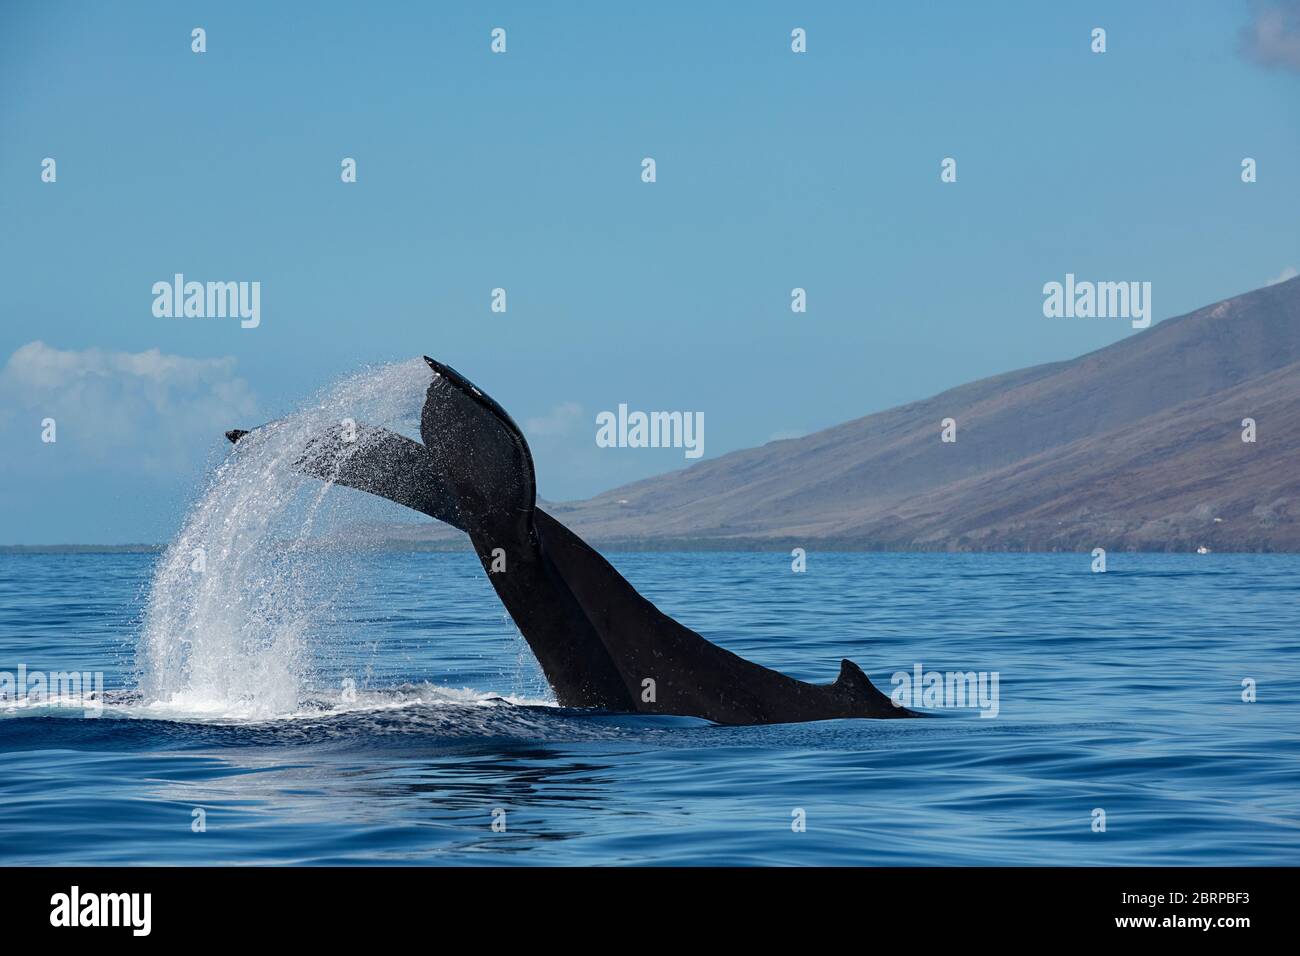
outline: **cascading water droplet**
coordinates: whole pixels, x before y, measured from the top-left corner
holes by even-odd
[[[380,425],[399,431],[417,419],[429,378],[428,366],[420,359],[364,371],[328,388],[311,406],[248,434],[216,470],[201,498],[192,506],[182,530],[161,559],[152,581],[137,656],[140,694],[145,705],[188,712],[257,717],[294,712],[309,693],[317,630],[329,613],[342,563],[321,550],[320,534],[333,521],[344,520],[358,493],[336,491],[331,484],[303,475],[296,467],[313,439],[338,431],[342,459],[364,447],[364,432],[349,446],[344,436],[349,422]]]

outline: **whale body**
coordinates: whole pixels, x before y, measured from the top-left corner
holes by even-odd
[[[449,366],[425,356],[433,375],[421,413],[420,442],[376,426],[358,425],[358,443],[344,451],[333,435],[312,440],[297,466],[308,475],[380,496],[466,532],[494,589],[527,642],[561,705],[621,712],[701,717],[720,724],[747,725],[843,718],[891,718],[919,716],[881,693],[854,662],[842,660],[836,680],[825,685],[802,682],[727,651],[660,611],[579,536],[537,506],[534,463],[522,431],[492,398]],[[226,437],[237,444],[248,432],[232,429]]]

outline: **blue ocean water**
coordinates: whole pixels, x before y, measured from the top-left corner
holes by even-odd
[[[471,555],[380,553],[330,558],[329,612],[314,617],[295,658],[307,678],[301,702],[283,714],[250,714],[237,705],[159,709],[136,693],[137,642],[156,554],[0,555],[0,671],[104,671],[106,704],[97,718],[75,707],[0,702],[0,864],[400,863],[469,864],[1300,864],[1300,556],[1111,554],[1107,573],[1091,574],[1088,555],[809,554],[807,573],[793,574],[785,554],[613,554],[615,566],[663,609],[729,649],[805,680],[830,681],[842,657],[854,658],[886,693],[897,670],[998,672],[998,716],[983,719],[975,709],[943,709],[930,719],[730,728],[691,719],[614,716],[551,707],[538,670]],[[1256,681],[1257,701],[1241,700],[1245,678]]]

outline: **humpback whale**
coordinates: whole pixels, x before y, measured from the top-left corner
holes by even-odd
[[[420,416],[420,442],[376,426],[358,425],[357,442],[345,449],[334,435],[313,437],[296,466],[307,475],[380,496],[466,532],[497,594],[529,646],[561,705],[612,711],[700,717],[724,725],[748,725],[844,718],[890,718],[918,716],[879,691],[855,663],[843,659],[836,680],[824,685],[802,682],[727,651],[660,611],[579,536],[537,506],[534,463],[522,431],[498,403],[453,368],[426,356],[432,375]],[[249,432],[236,429],[225,434],[235,444]]]

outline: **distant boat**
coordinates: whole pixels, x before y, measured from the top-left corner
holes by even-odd
[[[1210,549],[1204,546],[1198,546],[1196,553],[1199,554],[1206,554],[1210,553]]]

